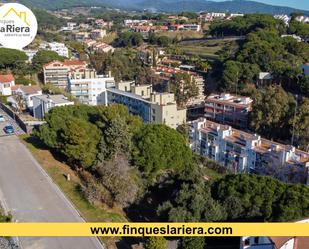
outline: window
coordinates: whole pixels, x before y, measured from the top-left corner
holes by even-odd
[[[254,239],[254,243],[257,244],[259,244],[259,237],[255,237]]]

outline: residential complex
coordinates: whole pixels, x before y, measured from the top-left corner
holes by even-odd
[[[69,55],[69,50],[64,43],[52,42],[50,43],[42,43],[40,46],[41,49],[45,49],[50,50],[55,52],[60,56],[67,57],[68,59]]]
[[[248,125],[248,115],[252,108],[252,104],[253,100],[249,97],[235,96],[227,93],[219,94],[213,94],[205,99],[205,117],[209,119],[217,122],[231,125],[237,127],[246,129]]]
[[[232,127],[213,122],[202,118],[188,123],[189,127],[190,145],[193,151],[199,154],[215,161],[235,172],[249,172],[261,174],[270,174],[284,181],[293,182],[309,183],[308,175],[309,163],[309,153],[298,150],[294,146],[280,144],[264,139],[257,135],[234,129]]]
[[[11,74],[4,74],[0,75],[0,95],[8,96],[12,94],[11,87],[15,85],[15,80],[13,75]]]
[[[71,105],[74,105],[74,102],[68,100],[68,98],[63,95],[47,95],[43,95],[34,96],[33,99],[33,114],[35,118],[40,119],[44,119],[46,113],[53,108],[56,107]]]
[[[186,122],[186,109],[179,109],[176,103],[174,94],[170,93],[157,93],[152,91],[152,85],[137,85],[133,82],[121,82],[116,84],[115,88],[108,88],[107,93],[108,103],[111,104],[115,103],[122,104],[128,107],[129,111],[133,114],[138,115],[144,120],[144,122],[150,123],[165,124],[173,128],[176,128],[180,125]]]
[[[58,87],[63,88],[67,88],[68,84],[68,79],[70,72],[75,72],[75,73],[80,75],[81,78],[87,78],[87,74],[92,74],[91,70],[87,70],[87,65],[85,62],[77,60],[65,60],[64,62],[58,61],[53,61],[43,66],[44,79],[44,83],[50,83]]]
[[[106,87],[115,84],[115,81],[113,77],[101,75],[92,75],[95,77],[89,77],[87,78],[79,77],[74,73],[69,76],[69,89],[72,95],[78,99],[82,103],[92,105],[107,105],[106,92]]]

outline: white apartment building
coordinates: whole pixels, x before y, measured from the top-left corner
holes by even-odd
[[[35,96],[33,98],[33,114],[35,118],[40,119],[44,119],[46,113],[48,113],[52,108],[57,107],[70,105],[74,105],[74,101],[69,101],[68,98],[63,95],[47,95],[43,94],[45,95],[41,95]]]
[[[286,26],[288,26],[291,20],[291,17],[287,15],[275,15],[274,18],[279,20],[283,21]]]
[[[58,87],[63,88],[67,88],[68,86],[68,81],[69,73],[74,71],[75,73],[79,73],[81,77],[85,77],[83,78],[89,77],[85,75],[90,72],[87,69],[87,63],[79,60],[65,60],[64,62],[58,61],[53,61],[43,66],[44,80],[44,84],[50,83]]]
[[[11,74],[3,74],[5,75],[0,75],[0,95],[8,96],[12,95],[12,92],[11,87],[14,86],[15,86],[15,80],[13,75]]]
[[[65,45],[64,43],[53,42],[48,44],[50,50],[55,52],[60,56],[67,57],[68,59],[69,55],[69,50]]]
[[[89,78],[84,78],[76,77],[74,74],[69,77],[69,89],[72,95],[78,99],[82,103],[92,105],[107,105],[107,99],[106,90],[107,86],[112,86],[116,83],[113,77],[101,75],[95,75],[95,77]]]
[[[283,181],[290,182],[294,182],[309,183],[308,179],[309,159],[309,153],[295,149],[293,146],[276,143],[262,138],[258,135],[249,133],[234,129],[229,126],[219,124],[202,118],[189,123],[189,128],[190,146],[194,152],[211,159],[217,162],[235,172],[248,172],[266,175],[270,174]]]

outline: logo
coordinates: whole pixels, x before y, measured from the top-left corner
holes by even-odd
[[[35,16],[31,10],[25,6],[21,4],[13,3],[8,3],[0,7],[0,44],[7,48],[17,49],[21,49],[25,47],[31,43],[34,39],[37,33],[38,24]]]

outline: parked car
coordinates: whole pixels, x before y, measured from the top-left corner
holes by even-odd
[[[1,114],[0,115],[0,122],[4,122],[5,120],[4,116]]]
[[[14,128],[11,124],[7,124],[4,128],[5,133],[8,134],[14,134]]]

